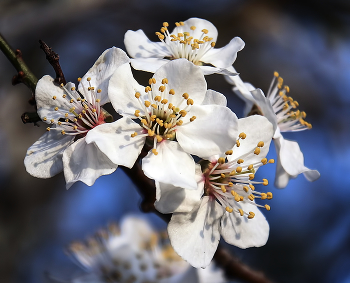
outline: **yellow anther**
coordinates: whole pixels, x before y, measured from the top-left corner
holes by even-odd
[[[163,22],[163,26],[166,27],[170,26],[169,25],[168,22]]]
[[[263,185],[266,186],[268,185],[268,180],[267,179],[263,179]]]
[[[58,111],[58,107],[55,107],[54,110],[57,111]]]
[[[231,195],[234,196],[237,194],[234,190],[231,190]]]
[[[184,26],[184,22],[183,23],[182,21],[178,23],[182,26]]]
[[[82,119],[82,115],[80,113],[78,116],[79,119]]]
[[[82,110],[81,113],[86,114],[86,111],[84,110]]]
[[[172,118],[176,118],[176,115],[174,114],[170,114],[169,117]]]
[[[163,27],[160,29],[161,33],[165,33],[167,30],[167,28],[165,27]]]
[[[151,104],[151,108],[152,107],[155,109],[157,109],[157,105],[155,104]]]
[[[220,174],[221,178],[226,178],[225,174],[222,173]]]
[[[254,174],[249,174],[249,180],[253,180],[255,176]]]
[[[242,159],[238,159],[237,162],[239,164],[244,163],[244,160]]]
[[[88,76],[87,81],[91,81],[91,77],[89,77]]]
[[[64,87],[64,84],[62,83],[61,82],[60,87]]]
[[[251,163],[248,167],[248,170],[252,170],[253,169],[253,165]]]
[[[134,137],[138,135],[137,132],[133,132],[135,133],[131,134],[131,137]]]
[[[175,24],[178,28],[180,25],[180,23],[176,22],[175,23]]]
[[[235,169],[237,173],[241,173],[242,171],[242,167],[238,167]]]
[[[279,73],[276,71],[275,70],[274,75],[275,77],[279,77]]]
[[[186,36],[186,37],[191,35],[188,33],[190,32],[184,32],[184,36]]]
[[[183,110],[182,110],[178,113],[183,117],[185,117],[187,115],[187,111]]]
[[[181,121],[180,119],[176,124],[177,126],[181,126],[183,123],[182,119]]]
[[[137,99],[140,98],[141,95],[138,91],[137,93],[136,91],[135,96]]]
[[[155,101],[160,102],[161,100],[161,96],[155,96],[154,99]]]
[[[263,147],[264,146],[264,142],[262,141],[261,141],[256,145],[259,147]]]
[[[254,150],[254,154],[259,155],[260,153],[260,148],[258,147]]]
[[[238,209],[239,212],[242,217],[244,214],[243,210],[242,209]]]
[[[168,80],[169,79],[165,78],[162,80],[162,84],[168,84]]]
[[[147,108],[148,107],[151,105],[151,102],[147,101],[145,101],[144,104]]]
[[[233,209],[227,206],[226,209],[227,212],[232,213],[233,211]]]
[[[47,127],[46,130],[49,131],[52,129],[49,127]]]
[[[100,99],[98,99],[94,100],[98,103],[100,102]]]
[[[161,142],[163,139],[160,135],[156,135],[157,142]]]
[[[268,161],[267,162],[267,158],[264,158],[260,161],[264,164],[262,165],[266,165]]]
[[[152,137],[153,135],[154,137],[154,130],[153,132],[150,128],[148,131],[148,136]]]
[[[153,81],[151,77],[149,80],[149,85],[153,84]]]
[[[193,105],[194,103],[193,99],[189,98],[187,101],[187,105]]]
[[[229,175],[230,176],[234,176],[236,173],[236,171],[234,170],[230,172]]]
[[[233,154],[233,150],[229,150],[224,153],[227,155],[232,155]]]
[[[246,138],[246,134],[243,132],[239,134],[239,138],[244,139]]]
[[[63,129],[61,132],[62,135],[65,135],[66,133]]]
[[[95,113],[96,111],[96,109],[92,109],[92,112]]]
[[[75,118],[74,117],[73,122],[77,122],[77,119]]]
[[[248,193],[249,189],[247,186],[243,186],[243,190],[247,193]]]
[[[146,86],[148,87],[145,87],[145,92],[147,93],[152,90],[150,86]]]
[[[159,88],[159,91],[164,92],[165,90],[165,86],[161,85]]]
[[[270,208],[271,209],[269,205],[265,204],[265,206],[264,206],[268,212],[269,210],[270,212]]]
[[[254,191],[255,189],[255,187],[251,184],[249,184],[249,187],[252,188],[250,189]]]
[[[211,42],[211,47],[215,47],[216,43],[215,42]]]
[[[254,218],[255,214],[253,212],[249,212],[248,219],[250,219]]]
[[[140,114],[140,110],[135,110],[134,116],[135,115],[137,117],[141,116],[140,115],[139,112]]]
[[[240,147],[240,143],[239,140],[236,140],[236,146],[239,147]]]
[[[43,117],[43,121],[47,121],[47,117]]]
[[[269,200],[273,198],[273,194],[271,192],[267,192],[267,199],[269,199]]]
[[[267,198],[267,194],[265,193],[261,193],[261,199],[263,200]]]
[[[63,94],[62,97],[65,98],[66,98],[66,94]]]
[[[79,76],[77,80],[79,83],[81,80],[81,78]]]
[[[168,102],[168,100],[166,99],[164,99],[160,102],[163,104],[167,104]]]
[[[169,94],[174,95],[175,93],[174,89],[170,89]]]
[[[287,94],[290,90],[289,86],[284,86],[284,89],[286,90]]]
[[[191,30],[195,30],[197,28],[195,26],[191,26],[190,28]]]
[[[187,100],[189,98],[189,94],[188,93],[184,93],[182,96],[183,98]]]
[[[226,193],[227,190],[226,189],[224,185],[219,186],[221,187],[221,191],[224,193]]]
[[[234,197],[234,199],[237,203],[238,202],[241,200],[240,196],[236,193]]]
[[[192,116],[190,119],[190,122],[193,122],[196,118],[196,116]]]
[[[202,31],[204,34],[208,34],[208,30],[206,29],[202,29]]]
[[[225,158],[221,157],[218,159],[218,163],[221,164],[225,164],[226,161]]]
[[[146,119],[141,119],[141,123],[145,125],[149,124],[148,123]]]
[[[55,100],[58,98],[55,96],[53,96],[52,99]]]
[[[268,162],[271,164],[275,163],[275,160],[274,159],[270,159]]]
[[[67,113],[65,113],[65,117],[68,118],[69,114]],[[73,109],[73,111],[74,111],[74,110]]]
[[[249,200],[253,201],[255,198],[256,197],[252,194],[251,193],[248,197]]]
[[[68,117],[66,120],[65,118],[65,122],[69,122],[69,121]],[[58,125],[61,125],[61,122],[58,122]]]
[[[158,155],[158,153],[155,148],[153,150],[152,148],[152,152],[154,155]]]
[[[101,89],[97,89],[97,93],[101,93],[103,91]]]

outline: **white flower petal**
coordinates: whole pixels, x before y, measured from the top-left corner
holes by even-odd
[[[230,42],[230,43],[225,46],[221,48],[214,48],[207,52],[201,59],[201,61],[207,63],[211,64],[216,67],[221,68],[227,68],[231,66],[234,62],[235,61],[237,56],[237,52],[243,49],[245,44],[243,40],[238,37],[234,37]]]
[[[202,105],[214,105],[227,106],[227,100],[225,96],[225,95],[222,94],[213,90],[207,90],[205,96],[204,100],[202,103]]]
[[[134,114],[136,110],[140,110],[142,114],[144,108],[140,105],[139,100],[135,97],[135,93],[138,92],[143,96],[145,95],[144,87],[138,84],[134,78],[131,69],[130,64],[124,64],[115,71],[110,80],[108,90],[109,98],[114,108],[119,114],[133,118],[136,118]]]
[[[166,214],[166,213],[181,212],[190,212],[200,201],[203,194],[204,183],[204,179],[202,174],[200,165],[196,164],[196,180],[198,185],[196,190],[188,189],[177,187],[171,184],[156,182],[156,195],[155,208],[160,212]]]
[[[86,137],[86,144],[95,143],[98,148],[115,164],[124,166],[131,168],[137,159],[143,147],[146,138],[145,136],[141,137],[139,135],[143,134],[143,128],[129,118],[123,117],[115,122],[102,124],[89,131]],[[139,134],[134,137],[130,136],[135,132]]]
[[[214,200],[207,196],[204,196],[200,204],[188,213],[174,213],[168,226],[168,232],[171,243],[174,249],[179,255],[193,266],[197,268],[201,267],[204,268],[208,266],[217,248],[220,238],[219,229],[220,219],[223,214],[223,208]]]
[[[24,164],[26,168],[27,172],[33,176],[40,178],[49,178],[61,172],[63,168],[62,160],[62,156],[63,152],[74,140],[74,136],[62,135],[60,131],[53,130],[47,132],[38,139],[27,151],[26,156],[24,160]]]
[[[183,151],[178,142],[164,140],[155,147],[159,155],[154,154],[150,151],[142,161],[142,168],[146,176],[156,181],[170,184],[179,187],[196,190],[197,186],[195,174],[195,162],[191,156]]]
[[[112,173],[116,170],[117,166],[112,163],[94,144],[87,144],[84,137],[75,142],[64,151],[63,158],[64,173],[66,181],[66,188],[69,189],[75,182],[79,181],[83,182],[89,186],[92,186],[98,177]]]
[[[245,201],[237,203],[237,207],[241,209],[246,212],[251,212],[255,213],[254,218],[250,219],[247,218],[246,215],[242,216],[238,213],[234,212],[231,213],[225,212],[221,220],[221,235],[228,244],[231,244],[244,249],[251,247],[259,247],[265,245],[268,239],[269,233],[269,225],[267,221],[264,216],[256,206],[249,203],[251,201]]]
[[[167,63],[171,61],[167,59],[155,58],[140,58],[138,59],[131,59],[131,64],[134,69],[154,73],[162,66]]]
[[[185,21],[184,22],[184,26],[175,27],[173,31],[170,33],[173,34],[178,35],[178,33],[189,32],[191,36],[195,39],[199,39],[203,36],[209,36],[207,37],[212,38],[215,43],[217,40],[218,32],[215,26],[210,22],[204,19],[196,18],[191,18]],[[207,29],[208,33],[203,35],[202,29]],[[191,30],[192,25],[196,27],[195,30]]]
[[[130,62],[130,60],[124,51],[115,47],[105,50],[100,56],[94,64],[89,70],[82,78],[81,82],[78,87],[79,90],[87,96],[86,98],[89,102],[93,102],[89,91],[84,92],[82,86],[83,83],[86,89],[90,86],[87,80],[88,76],[91,78],[90,82],[91,86],[95,87],[95,92],[97,89],[101,89],[101,99],[100,104],[103,105],[109,102],[108,93],[108,83],[110,78],[116,69],[121,65]]]
[[[316,170],[312,170],[304,166],[304,157],[297,142],[293,141],[286,140],[281,136],[278,138],[274,139],[277,153],[280,161],[281,165],[288,175],[289,174],[291,178],[296,178],[299,174],[304,173],[304,175],[309,181],[313,181],[317,180],[320,176],[319,172]],[[286,186],[286,182],[284,180],[284,184],[281,180],[275,184],[280,188],[285,184]],[[276,173],[276,181],[279,177]]]
[[[38,81],[35,92],[35,97],[37,106],[37,110],[38,114],[43,121],[45,117],[48,124],[52,118],[56,122],[62,117],[62,113],[58,112],[68,112],[70,106],[67,106],[69,103],[66,98],[63,98],[63,95],[66,94],[63,88],[61,88],[58,84],[54,83],[54,79],[49,75],[45,75]],[[69,83],[68,82],[67,87],[69,88],[75,84]],[[55,107],[57,107],[58,111],[55,110]],[[55,99],[52,98],[55,97]]]
[[[145,243],[151,240],[152,235],[154,235],[154,231],[147,221],[140,217],[133,216],[127,215],[128,216],[124,217],[122,222],[120,226],[121,230],[121,235],[132,245],[138,248],[143,244],[141,243]]]
[[[233,150],[233,154],[228,156],[227,157],[229,161],[241,159],[245,160],[245,164],[252,164],[260,161],[267,155],[273,135],[273,128],[271,123],[265,117],[258,115],[254,115],[246,118],[238,119],[238,134],[243,132],[246,134],[246,138],[244,140],[240,140],[240,147],[235,146]],[[260,141],[264,141],[264,146],[260,148],[260,152],[259,155],[254,154],[254,151]]]
[[[141,29],[134,31],[128,30],[125,35],[124,40],[125,47],[129,55],[134,58],[162,58],[167,56],[171,56],[171,54],[166,47],[164,43],[160,42],[154,42],[150,41],[143,31]]]
[[[259,107],[265,117],[272,123],[275,132],[278,126],[277,123],[277,118],[275,113],[268,98],[267,99],[261,89],[256,89],[252,91],[251,92],[251,93],[255,100],[255,104]]]
[[[213,66],[209,66],[210,65],[206,66],[199,66],[201,69],[204,75],[219,74],[221,74],[227,76],[234,76],[239,75],[235,72],[233,72],[228,69],[230,68],[218,68]]]
[[[178,106],[181,110],[187,105],[185,100],[183,101],[182,93],[188,93],[190,98],[193,99],[194,103],[197,105],[202,103],[204,99],[207,88],[207,84],[203,74],[200,68],[192,63],[185,59],[178,59],[176,60],[170,61],[157,70],[153,77],[156,79],[156,83],[153,88],[158,89],[163,79],[166,78],[168,79],[167,91],[169,92],[170,89],[174,89],[175,94],[172,98],[173,105]],[[179,105],[180,101],[182,103]]]
[[[232,148],[236,141],[236,138],[238,134],[237,129],[238,121],[236,116],[229,108],[217,105],[193,105],[185,118],[188,119],[192,116],[196,116],[196,119],[192,122],[185,123],[177,128],[176,138],[185,152],[196,155],[202,158],[207,158],[213,155],[222,153]]]

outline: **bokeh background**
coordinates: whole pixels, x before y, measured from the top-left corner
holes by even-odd
[[[243,79],[267,92],[274,70],[279,72],[291,89],[291,96],[300,103],[300,108],[308,114],[307,121],[312,123],[313,130],[286,134],[286,138],[298,141],[304,154],[306,167],[320,170],[321,179],[311,184],[301,175],[281,191],[273,187],[275,165],[265,166],[258,172],[259,177],[268,177],[270,185],[265,189],[274,193],[270,211],[265,213],[271,228],[269,240],[265,247],[245,250],[231,247],[236,256],[255,269],[262,271],[275,282],[350,282],[350,122],[350,2],[341,0],[327,1],[314,0],[292,1],[219,0],[213,1],[158,0],[80,1],[29,0],[31,1],[0,0],[0,31],[13,47],[21,49],[27,63],[38,78],[46,74],[55,75],[37,41],[41,38],[58,53],[67,81],[74,81],[85,73],[105,49],[114,46],[124,49],[123,39],[126,31],[141,29],[153,40],[158,40],[154,32],[159,30],[163,21],[168,21],[171,28],[175,22],[194,17],[204,18],[212,22],[219,30],[218,47],[225,46],[233,36],[239,36],[247,43],[234,64]],[[111,221],[119,221],[126,213],[140,214],[138,192],[121,169],[111,175],[100,177],[92,188],[78,182],[67,192],[62,173],[51,179],[37,179],[26,173],[23,162],[26,151],[45,131],[45,125],[22,124],[20,117],[23,112],[34,110],[27,102],[31,95],[24,85],[11,86],[11,78],[16,72],[4,55],[0,53],[0,149],[0,282],[14,282],[29,283],[44,282],[45,275],[66,279],[76,272],[76,267],[64,253],[64,249],[72,240],[83,239]],[[226,94],[232,110],[242,117],[244,103],[232,93],[231,88],[220,75],[207,76],[208,87]],[[165,229],[165,223],[154,215],[148,213],[147,217],[157,229]],[[277,157],[272,144],[269,157]],[[151,75],[146,74],[139,77],[146,82]]]

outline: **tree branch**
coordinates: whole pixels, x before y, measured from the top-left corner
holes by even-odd
[[[59,86],[62,82],[65,86],[66,82],[66,81],[60,65],[59,62],[59,55],[52,50],[46,43],[39,39],[40,47],[45,53],[46,54],[46,58],[51,65],[55,71],[56,75],[55,82],[59,84]]]
[[[33,93],[35,92],[35,88],[38,80],[35,76],[30,70],[25,63],[22,58],[22,54],[20,50],[18,48],[15,52],[6,41],[0,33],[0,49],[16,69],[19,73],[13,77],[12,80],[12,84],[15,85],[19,83],[24,83],[32,92]]]

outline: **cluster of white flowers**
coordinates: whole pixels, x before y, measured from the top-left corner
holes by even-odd
[[[266,242],[269,234],[269,226],[264,216],[258,208],[270,210],[270,205],[259,202],[272,199],[272,193],[259,192],[259,185],[268,185],[267,179],[255,180],[255,174],[259,167],[275,161],[266,159],[271,140],[275,142],[278,154],[276,187],[285,187],[290,179],[302,173],[310,182],[319,178],[319,173],[304,166],[303,156],[297,143],[283,139],[281,132],[309,129],[311,125],[304,120],[306,114],[295,109],[299,104],[288,96],[289,89],[277,72],[266,98],[261,90],[242,82],[232,65],[239,51],[244,47],[244,43],[239,37],[233,38],[224,48],[214,49],[218,31],[211,23],[202,19],[192,18],[184,22],[178,22],[171,34],[168,30],[169,23],[164,23],[158,35],[160,42],[151,42],[141,30],[125,33],[125,47],[132,59],[122,50],[114,47],[105,51],[84,77],[78,79],[78,88],[72,83],[57,86],[51,76],[45,76],[38,82],[35,95],[39,114],[42,120],[50,125],[44,135],[29,148],[24,162],[27,170],[31,175],[42,178],[52,177],[63,170],[68,188],[78,180],[91,186],[99,176],[113,173],[119,165],[132,168],[143,150],[148,152],[142,160],[142,169],[145,175],[155,181],[157,196],[155,206],[161,213],[173,213],[168,229],[171,244],[176,252],[194,267],[206,267],[210,264],[221,236],[227,243],[243,248],[263,246]],[[226,105],[226,97],[222,94],[208,88],[204,75],[220,73],[235,86],[233,90],[246,100],[248,112],[254,104],[261,114],[239,119]],[[131,66],[135,69],[154,73],[147,86],[140,85],[133,77]],[[109,102],[122,117],[116,121],[102,106]],[[81,254],[77,249],[75,254],[79,261],[90,261],[84,256],[91,248],[84,247]]]

